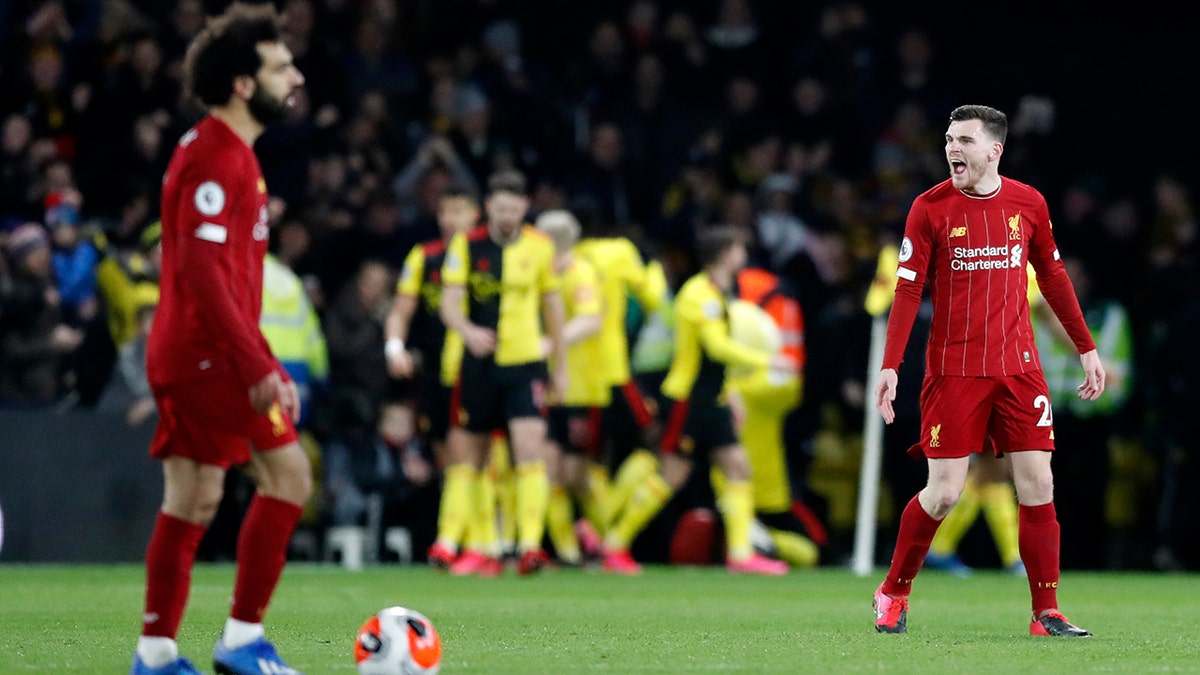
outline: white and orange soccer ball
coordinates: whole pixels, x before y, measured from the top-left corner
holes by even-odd
[[[355,646],[355,658],[359,675],[433,675],[439,672],[442,650],[440,638],[430,620],[418,611],[397,606],[393,606],[382,610],[364,622],[357,635]]]

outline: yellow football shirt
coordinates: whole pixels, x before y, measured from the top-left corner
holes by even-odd
[[[559,282],[552,269],[553,245],[549,238],[532,226],[526,225],[515,241],[503,247],[492,240],[485,226],[455,235],[450,244],[442,270],[442,284],[465,287],[468,318],[472,323],[495,330],[497,337],[497,347],[493,356],[497,366],[517,365],[546,360],[540,344],[544,333],[541,316],[541,299],[544,294],[559,290]]]
[[[611,396],[611,385],[608,374],[602,366],[603,362],[601,335],[598,333],[570,345],[567,350],[568,388],[561,404],[571,406],[606,406]],[[577,317],[591,315],[602,316],[602,305],[596,271],[586,260],[576,258],[561,275],[561,288],[568,322]]]
[[[626,323],[629,297],[634,297],[648,315],[661,305],[666,293],[667,283],[660,264],[656,262],[645,264],[635,245],[625,237],[590,238],[580,241],[573,250],[577,256],[591,263],[599,278],[603,311],[600,335],[602,362],[609,376],[611,385],[621,385],[631,380],[630,357]]]
[[[417,325],[416,316],[409,332],[409,344],[431,344],[434,353],[425,355],[439,360],[439,379],[443,385],[452,386],[456,383],[464,349],[461,335],[445,327],[440,318],[440,310],[442,294],[441,270],[447,247],[440,239],[414,246],[406,258],[396,288],[398,294],[417,298],[419,303],[418,310],[426,315],[421,325]],[[419,336],[413,335],[417,330],[427,334]]]
[[[675,325],[674,340],[675,349],[670,369],[662,386],[663,393],[674,400],[687,400],[700,403],[714,403],[721,399],[726,365],[742,365],[754,367],[768,367],[772,356],[740,344],[731,338],[728,321],[727,300],[705,272],[701,272],[688,280],[681,288],[674,302]]]

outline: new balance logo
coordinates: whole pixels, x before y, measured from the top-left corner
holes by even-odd
[[[257,661],[260,671],[265,675],[301,675],[300,671],[298,671],[284,664],[277,662],[272,662],[260,657]]]
[[[967,229],[965,226],[959,226],[951,229],[949,237],[958,237],[965,236]]]

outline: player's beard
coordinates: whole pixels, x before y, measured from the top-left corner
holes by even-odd
[[[247,103],[249,111],[258,122],[264,126],[268,126],[282,120],[287,113],[289,96],[277,99],[269,95],[261,84],[255,87],[255,92]]]
[[[501,245],[506,245],[511,243],[516,240],[520,233],[521,229],[519,225],[509,227],[497,223],[494,227],[495,237]]]

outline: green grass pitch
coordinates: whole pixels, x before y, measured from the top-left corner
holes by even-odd
[[[916,582],[906,636],[875,634],[869,599],[883,572],[862,579],[845,570],[826,568],[779,578],[731,577],[720,568],[649,567],[642,577],[626,578],[579,570],[553,570],[531,578],[455,578],[422,567],[380,566],[353,573],[325,565],[290,564],[267,617],[268,633],[292,665],[311,675],[354,673],[353,638],[360,623],[385,605],[406,605],[429,615],[444,641],[443,673],[702,672],[758,673],[913,672],[1194,672],[1200,669],[1200,576],[1066,572],[1058,596],[1069,618],[1097,634],[1089,641],[1028,637],[1029,602],[1026,581],[990,571],[963,580],[927,570]],[[141,566],[0,566],[0,673],[127,673],[139,626],[144,576]],[[209,673],[212,648],[225,617],[234,570],[231,565],[199,565],[180,637],[181,651]]]

